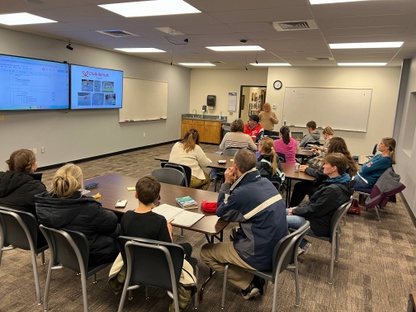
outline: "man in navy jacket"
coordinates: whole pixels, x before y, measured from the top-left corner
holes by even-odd
[[[255,167],[256,163],[256,158],[254,153],[247,149],[240,149],[234,157],[234,165],[226,170],[224,174],[225,180],[220,189],[218,199],[218,207],[216,214],[224,220],[231,222],[239,222],[239,226],[232,237],[232,242],[224,242],[216,244],[205,244],[201,250],[201,258],[207,265],[216,271],[223,272],[225,265],[229,264],[228,277],[230,282],[241,289],[242,296],[246,299],[250,299],[258,295],[262,295],[265,289],[266,281],[247,272],[243,268],[262,270],[271,270],[273,250],[279,240],[288,234],[288,230],[286,218],[285,205],[280,194],[271,182],[267,178],[262,178],[259,172]]]

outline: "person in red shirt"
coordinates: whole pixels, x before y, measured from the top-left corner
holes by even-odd
[[[264,135],[264,131],[263,127],[259,123],[259,116],[255,115],[250,115],[249,118],[248,123],[244,125],[244,133],[245,133],[251,136],[254,142],[258,142],[263,136]]]

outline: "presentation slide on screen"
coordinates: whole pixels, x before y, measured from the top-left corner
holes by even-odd
[[[69,69],[68,64],[50,61],[4,55],[0,55],[0,110],[37,110],[60,109],[69,109]]]
[[[123,71],[75,65],[71,65],[71,109],[95,109],[118,108],[122,107]]]

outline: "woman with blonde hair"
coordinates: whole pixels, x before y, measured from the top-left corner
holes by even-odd
[[[281,171],[281,167],[279,159],[274,149],[274,140],[268,137],[264,137],[259,141],[258,150],[260,154],[256,162],[256,169],[260,171],[261,176],[270,178],[276,176],[276,175],[280,176]]]
[[[271,106],[269,103],[265,103],[262,108],[258,115],[260,120],[259,122],[265,131],[273,131],[274,129],[274,125],[278,124],[278,119],[276,115],[272,110],[271,112]]]
[[[79,231],[86,235],[89,243],[90,252],[88,265],[93,266],[111,262],[115,260],[119,251],[117,247],[116,240],[120,229],[117,216],[112,212],[103,209],[102,205],[92,197],[82,195],[81,190],[83,186],[83,174],[81,168],[73,164],[66,164],[57,171],[53,178],[51,191],[42,193],[37,196],[36,209],[40,222],[46,226],[58,229],[65,229]]]
[[[211,160],[207,157],[202,149],[199,145],[199,132],[195,129],[190,129],[184,136],[183,140],[179,142],[176,142],[172,148],[169,158],[169,162],[185,165],[190,167],[192,171],[191,176],[191,180],[190,187],[200,189],[207,190],[210,184],[210,179],[208,175],[201,167],[206,167],[211,164]]]
[[[6,162],[9,168],[9,170],[5,172],[0,172],[0,205],[10,208],[29,212],[36,215],[35,206],[35,195],[44,192],[46,189],[45,185],[41,182],[42,175],[35,173],[37,169],[37,163],[35,155],[30,149],[20,149],[13,152],[10,157]]]
[[[334,137],[334,130],[329,126],[328,126],[323,129],[322,133],[325,140],[322,146],[314,145],[313,148],[320,151],[327,152],[330,140],[331,139]]]

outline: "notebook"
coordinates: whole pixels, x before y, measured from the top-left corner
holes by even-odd
[[[161,215],[165,217],[169,221],[173,219],[172,224],[177,226],[190,227],[205,216],[202,214],[188,211],[181,208],[166,204],[162,204],[157,207],[155,207],[152,211]]]

